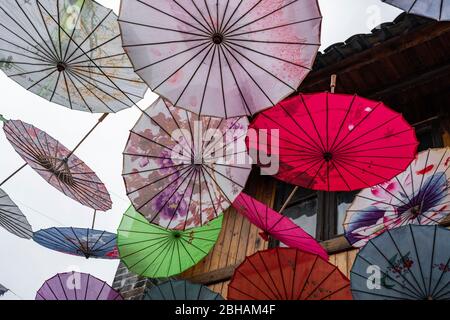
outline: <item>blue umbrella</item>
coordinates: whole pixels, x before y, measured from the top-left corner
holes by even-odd
[[[210,290],[210,289],[205,286],[198,284],[191,283],[187,281],[183,280],[170,280],[151,288],[147,289],[144,295],[143,300],[223,300],[223,297],[219,294]]]
[[[68,254],[89,258],[118,259],[118,253],[116,243],[116,235],[105,231],[69,227],[67,228],[53,228],[41,230],[34,233],[33,240],[43,246],[52,250]]]
[[[379,236],[369,241],[365,247],[359,252],[351,272],[351,286],[354,299],[369,300],[450,300],[450,230],[437,226],[408,225],[397,229],[388,230]]]
[[[382,1],[392,5],[401,9],[409,13],[423,16],[437,20],[442,21],[450,21],[450,1],[446,0],[382,0]]]

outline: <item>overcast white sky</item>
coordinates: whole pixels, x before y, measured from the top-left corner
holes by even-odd
[[[0,299],[34,299],[36,292],[45,280],[60,272],[75,270],[88,273],[111,283],[119,261],[87,260],[54,252],[39,246],[32,241],[19,239],[0,228],[0,283],[13,290],[17,297],[10,292]],[[99,176],[110,191],[114,204],[112,211],[97,214],[96,228],[114,232],[120,222],[122,213],[126,210],[129,204],[125,192],[121,176],[122,168],[122,152],[128,137],[128,133],[138,119],[140,112],[136,109],[129,109],[109,117],[82,146],[77,153]],[[0,72],[0,113],[9,119],[20,119],[46,131],[71,149],[97,120],[98,116],[70,110],[48,102],[25,90]],[[50,186],[28,166],[2,187],[21,208],[35,230],[57,226],[90,227],[93,211],[66,197]],[[320,0],[323,17],[322,50],[336,42],[344,41],[349,37],[357,33],[366,33],[382,22],[392,21],[400,11],[383,3],[379,0]],[[7,141],[2,131],[0,131],[0,181],[21,166],[23,162]],[[102,4],[118,12],[120,0],[97,0]],[[156,96],[149,92],[139,106],[145,108],[155,100]]]

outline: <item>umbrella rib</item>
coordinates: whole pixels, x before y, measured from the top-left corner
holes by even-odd
[[[208,35],[181,30],[174,29],[152,25],[147,25],[149,24],[142,23],[126,20],[118,19],[119,22],[129,24],[136,26],[145,27],[147,28],[160,30],[173,32],[190,35],[196,36],[200,37],[204,39],[209,39]]]
[[[244,95],[237,80],[236,76],[233,70],[226,54],[222,46],[220,46],[220,50],[225,59],[229,69],[233,77],[234,81],[242,99],[247,110],[249,115],[251,115],[253,114],[249,107]]]
[[[92,48],[91,48],[87,51],[82,50],[82,54],[78,55],[75,59],[73,57],[77,51],[81,49],[85,42],[90,39],[93,35],[95,33],[111,14],[114,11],[110,10],[108,12],[90,32],[80,44],[76,43],[73,37],[73,33],[70,37],[69,35],[70,39],[68,46],[69,48],[70,44],[70,43],[74,43],[77,47],[69,54],[71,55],[66,55],[64,60],[65,62],[66,60],[69,65],[72,61],[76,60],[81,57],[85,56],[89,57],[88,54],[89,53],[95,50],[96,50],[103,45],[108,43],[118,37],[120,37],[120,33],[111,39],[108,40],[104,43],[96,47]],[[61,29],[65,31],[62,27],[63,26],[59,26],[59,29]],[[81,12],[80,10],[80,14],[81,16]],[[74,27],[75,31],[76,27]]]
[[[194,177],[192,187],[192,191],[190,196],[188,205],[187,206],[187,210],[185,220],[183,225],[183,229],[186,229],[186,227],[190,212],[190,209],[192,201],[195,188],[196,181],[198,172],[196,171],[194,171]],[[201,224],[202,226],[202,222],[201,220]],[[193,213],[192,215],[194,215]],[[201,216],[201,213],[200,214]]]
[[[128,268],[132,269],[142,262],[146,260],[154,253],[158,250],[160,251],[150,264],[147,265],[143,272],[139,272],[144,275],[148,270],[155,262],[167,248],[170,243],[170,242],[167,237],[166,239],[164,239],[158,243],[154,243],[154,244],[133,253],[134,254],[135,254],[141,251],[147,250],[151,247],[158,244],[162,244],[162,245],[155,249],[155,251],[152,251],[147,254],[140,260],[135,263]]]
[[[62,50],[62,45],[61,32],[58,26],[58,38],[59,54],[60,59],[64,58],[63,57]],[[57,26],[61,25],[60,8],[59,4],[59,0],[56,1],[57,17]],[[44,23],[45,25],[45,22]]]
[[[299,96],[302,104],[307,112],[308,116],[310,120],[313,125],[315,131],[322,147],[321,151],[324,152],[328,151],[325,146],[321,136],[318,130],[315,122],[313,118],[310,110],[304,98],[303,94],[300,94]],[[313,140],[312,137],[311,140]]]
[[[267,57],[298,67],[302,68],[306,70],[311,70],[311,68],[282,58],[262,52],[258,50],[242,45],[235,43],[234,43],[232,39],[227,39],[227,44],[232,46],[236,46],[261,55]]]
[[[70,81],[74,87],[76,91],[80,97],[83,101],[85,105],[91,113],[92,111],[93,113],[93,108],[90,107],[83,96],[80,92],[78,87],[77,87],[69,73],[68,72],[67,76]],[[111,108],[110,111],[112,111]],[[99,100],[97,97],[96,98]]]
[[[316,264],[319,258],[319,257],[317,254],[314,258],[314,261],[312,265],[309,270],[308,275],[305,280],[302,288],[299,292],[299,293],[296,299],[294,300],[302,300],[300,299],[303,293],[310,278]]]
[[[297,0],[295,0],[285,4],[270,12],[250,22],[240,26],[232,30],[229,30],[233,27],[228,28],[227,34],[232,35],[237,31],[249,26],[268,17],[269,17],[275,13],[284,9],[297,2],[299,1]]]
[[[86,0],[83,0],[82,4],[81,5],[80,10],[74,23],[72,31],[70,34],[70,35],[63,29],[62,29],[60,24],[58,24],[58,29],[60,34],[61,30],[64,31],[65,35],[68,37],[69,41],[67,44],[64,55],[63,60],[63,61],[67,61],[67,58],[69,53],[69,49],[71,45],[71,43],[75,43],[73,38],[76,30],[77,30],[77,26],[79,22],[85,6]],[[77,50],[73,51],[76,52],[76,51]]]
[[[281,298],[279,294],[272,290],[272,288],[268,283],[264,277],[262,276],[262,272],[257,269],[253,263],[248,257],[247,259],[248,263],[249,263],[255,272],[263,282],[273,295],[275,297],[279,299]],[[242,272],[238,269],[238,272],[242,275],[256,288],[260,291],[263,292],[263,290],[261,289],[253,282]],[[258,251],[258,255],[259,257],[262,262],[262,258],[259,252]],[[264,295],[268,297],[270,299],[271,297],[264,293]],[[267,268],[264,263],[264,265],[266,270],[268,272]],[[275,289],[277,289],[276,286]]]
[[[138,174],[144,173],[148,173],[150,172],[162,170],[176,168],[187,165],[185,164],[177,164],[179,165],[175,165],[163,167],[159,167],[152,169],[145,170],[137,172],[133,172],[123,173],[122,176],[126,176]]]
[[[149,4],[148,4],[141,0],[137,0],[137,1],[146,6],[175,20],[180,21],[180,22],[189,26],[205,34],[205,35],[209,35],[207,31],[207,29],[203,30],[190,23],[183,20],[175,16],[161,10]]]
[[[243,189],[246,187],[244,186],[243,186],[235,181],[234,181],[220,172],[209,166],[205,164],[204,163],[204,167],[205,167],[210,170],[216,173],[217,173],[224,178],[236,185]],[[216,180],[212,178],[213,180],[219,188],[219,185]],[[206,169],[204,170],[208,172]],[[232,203],[232,201],[229,202]]]
[[[248,31],[235,34],[233,32],[237,31],[245,26],[239,27],[239,28],[229,32],[229,36],[234,37],[245,35],[262,32],[273,30],[290,26],[304,23],[322,19],[322,17],[314,17],[316,18],[311,18],[288,23],[280,25],[268,27],[261,29]]]
[[[53,99],[56,92],[57,91],[59,82],[61,77],[61,73],[58,73],[57,79],[53,90],[52,94],[50,98],[50,102],[52,102]]]
[[[273,73],[271,72],[254,61],[232,46],[230,46],[226,44],[224,44],[225,49],[229,52],[238,63],[246,72],[253,81],[256,82],[256,80],[250,74],[242,65],[240,61],[234,56],[229,49],[233,50],[235,52],[257,67],[271,76],[292,90],[295,91],[296,89],[294,88],[289,84],[285,81],[281,79]],[[275,103],[273,102],[268,98],[274,107]]]
[[[52,66],[53,68],[53,65],[48,63],[38,63],[26,62],[14,61],[13,63],[17,65],[23,65],[40,66]],[[10,63],[10,61],[6,60],[0,60],[0,63]]]
[[[19,48],[26,52],[30,52],[35,56],[24,54],[26,53],[22,53],[15,51],[13,51],[8,49],[0,48],[0,52],[1,51],[5,52],[24,57],[34,60],[46,63],[45,65],[52,65],[53,62],[50,60],[41,56],[35,52],[30,51],[20,47],[12,43],[10,43],[6,41],[0,37],[0,41],[1,40]],[[5,60],[7,61],[1,61],[4,63],[9,63],[13,61],[9,61]],[[18,62],[13,62],[16,63]]]
[[[222,18],[217,17],[217,23],[218,27],[217,29],[219,33],[222,33],[222,30],[223,24],[225,20],[226,15],[228,11],[230,0],[227,0],[227,2],[225,6]],[[219,8],[217,8],[217,15],[219,15]]]
[[[333,271],[332,271],[316,285],[310,292],[308,296],[304,298],[304,300],[308,300],[314,292],[318,289],[320,289],[319,287],[327,280],[331,277],[332,274],[339,270],[337,267],[334,267]]]
[[[243,39],[233,38],[229,38],[229,40],[237,41],[242,42],[260,43],[265,44],[278,44],[289,45],[308,46],[315,46],[320,47],[321,44],[319,43],[296,42],[274,41],[261,40]]]
[[[430,262],[430,271],[428,288],[427,292],[431,291],[431,287],[433,276],[433,267],[435,256],[436,242],[437,226],[435,226],[434,229],[433,237],[433,241],[432,252]]]
[[[226,101],[225,90],[224,86],[223,69],[222,63],[221,50],[218,50],[219,69],[220,73],[221,88],[221,92],[222,96],[221,96],[223,104],[225,118],[228,118],[227,112]]]
[[[200,15],[206,24],[207,25],[205,25],[198,20],[195,16],[182,6],[176,1],[174,0],[174,2],[184,10],[187,14],[207,31],[213,33],[215,32],[201,11],[195,3],[194,0],[191,0],[192,3],[195,8],[200,14]]]
[[[114,58],[122,56],[126,56],[126,53],[117,53],[119,54],[115,54],[104,56],[99,57],[95,58],[91,58],[91,60],[87,59],[86,60],[76,61],[71,63],[71,66],[76,66],[80,64],[87,63],[88,63],[92,60],[93,61],[97,61],[101,60]]]
[[[334,153],[334,148],[341,133],[344,125],[354,105],[354,103],[357,97],[356,93],[355,95],[353,95],[353,96],[349,106],[348,105],[347,110],[343,120],[341,122],[340,126],[336,135],[330,148],[330,151]]]
[[[263,0],[258,0],[258,2],[253,5],[250,9],[243,14],[233,23],[225,29],[224,28],[223,34],[227,34],[229,31],[231,29],[244,18],[259,5],[262,1]]]
[[[203,58],[200,62],[199,64],[192,75],[191,76],[177,99],[174,104],[175,106],[178,105],[178,104],[182,97],[185,93],[192,81],[194,79],[198,72],[201,67],[209,55],[213,47],[212,45],[210,45],[208,50]],[[214,45],[214,53],[216,49]]]
[[[242,5],[243,1],[244,0],[240,0],[238,4],[233,11],[224,26],[223,24],[220,29],[220,33],[224,34],[225,33],[224,31],[228,28],[228,24],[229,24],[240,7]],[[225,13],[223,19],[222,24],[225,20]],[[229,0],[228,1],[229,3]]]
[[[205,99],[208,83],[210,79],[211,72],[214,62],[215,57],[217,50],[217,46],[214,46],[213,54],[212,54],[210,63],[209,64],[207,76],[204,87],[203,91],[202,98],[200,106],[199,114],[202,114],[203,107]]]
[[[285,295],[284,298],[287,299],[288,297],[288,295],[285,280],[285,275],[283,273],[283,268],[281,266],[281,262],[279,252],[279,250],[276,250],[276,253],[279,267],[281,275],[283,287]]]
[[[165,83],[176,74],[192,61],[197,58],[200,54],[204,52],[204,51],[212,46],[210,43],[209,45],[203,48],[198,52],[194,55],[188,60],[179,67],[172,73],[161,82],[154,88],[151,89],[154,91],[156,90]]]
[[[344,177],[338,167],[336,161],[333,161],[332,163],[339,175],[341,179],[345,184],[348,190],[349,191],[353,190],[352,189],[345,178]]]
[[[31,71],[15,74],[7,75],[10,77],[22,76],[27,75],[38,73],[43,73],[41,72],[49,71],[54,69],[54,67],[49,67],[51,68],[47,68],[39,70]],[[57,70],[54,70],[51,74],[55,72]]]
[[[206,0],[204,0],[204,3],[206,7],[208,15],[209,15],[210,23],[211,23],[210,28],[212,28],[213,32],[215,33],[219,32],[218,31],[215,26],[213,20],[211,13],[211,12],[208,5]],[[218,9],[218,2],[216,2],[216,5]],[[195,4],[194,0],[190,0],[194,3]],[[202,16],[203,16],[201,12],[202,11],[199,11]]]
[[[212,197],[210,188],[209,187],[203,167],[202,169],[201,167],[200,171],[202,175],[203,179],[205,183],[206,188],[208,192],[209,197],[211,201],[211,203],[215,212],[215,217],[219,217],[219,213],[216,208],[215,205],[216,204]],[[201,195],[203,191],[201,187],[201,178],[199,174],[199,178],[200,196],[200,201],[201,199]],[[202,212],[202,210],[199,211]],[[202,223],[204,222],[202,221],[201,221]],[[208,175],[209,177],[209,174]],[[201,201],[200,202],[201,204]]]
[[[222,128],[221,131],[223,131],[223,133],[219,140],[218,138],[211,146],[211,139],[206,145],[203,149],[205,152],[214,147],[223,139],[226,135],[237,123],[243,119],[242,117],[239,117],[230,125],[225,129]],[[221,119],[218,125],[215,130],[214,135],[218,132],[220,133],[219,130],[220,126],[221,127],[224,120],[225,119]]]
[[[172,150],[169,146],[165,145],[162,144],[139,133],[132,130],[131,129],[130,133],[135,135],[149,142],[157,145],[164,149],[169,150],[167,151],[173,152],[173,148]],[[187,161],[187,159],[183,159],[182,161]],[[173,158],[169,158],[167,159],[171,159]],[[182,146],[179,144],[178,144],[178,145]]]
[[[45,29],[48,36],[49,42],[51,43],[52,47],[52,49],[43,38],[27,15],[26,15],[24,10],[22,9],[18,3],[18,0],[15,0],[18,5],[25,16],[32,26],[33,28],[38,34],[41,39],[45,43],[47,48],[49,49],[51,53],[53,53],[57,61],[61,61],[61,57],[58,53],[58,51],[52,38],[47,24],[45,21],[41,8],[37,6],[41,19],[42,23],[43,24]],[[59,5],[59,1],[57,1],[57,8]],[[58,11],[58,20],[59,18],[59,9]],[[53,47],[53,52],[52,50]]]
[[[427,292],[428,295],[429,293],[426,286],[425,279],[420,260],[419,255],[417,248],[416,242],[412,228],[410,224],[409,227],[409,228],[412,240],[413,240],[413,244],[416,256],[418,259],[417,261],[418,263],[421,276],[423,285],[424,285],[424,291]]]
[[[383,147],[379,147],[367,149],[360,150],[349,152],[347,150],[344,152],[340,152],[336,154],[340,155],[345,155],[352,154],[356,152],[360,153],[361,152],[373,151],[378,150],[383,150],[396,148],[412,146],[416,146],[418,144],[416,143],[406,143],[408,144],[395,145],[391,145]],[[356,148],[367,144],[372,142],[374,141],[369,141],[362,144],[355,146],[353,146],[349,149],[348,150],[354,149]],[[411,130],[409,130],[409,129],[408,130],[398,133],[400,134]],[[378,139],[381,140],[383,139]]]
[[[170,261],[168,265],[168,272],[170,269],[171,265],[171,261],[173,257],[174,250],[173,250],[175,245],[175,241],[171,241],[169,245],[165,251],[165,253],[163,257],[160,261],[159,265],[157,267],[153,272],[153,274],[157,274],[162,266],[166,260],[169,253],[170,251],[171,253],[171,257]],[[157,259],[153,260],[156,261],[156,260]]]
[[[117,39],[122,35],[118,34],[113,37],[94,47],[89,49],[88,51],[83,51],[83,53],[75,57],[72,57],[72,56],[68,58],[67,64],[69,64],[78,59],[106,45]],[[125,68],[129,68],[131,67],[127,67]],[[100,67],[102,66],[97,66]]]

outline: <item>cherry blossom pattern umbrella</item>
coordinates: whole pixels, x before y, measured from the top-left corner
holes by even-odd
[[[257,151],[271,150],[273,158],[279,161],[279,171],[275,177],[285,182],[309,189],[328,191],[351,191],[370,187],[389,180],[405,170],[415,157],[418,144],[414,129],[405,121],[402,115],[390,109],[382,103],[351,95],[327,93],[301,94],[281,102],[277,106],[258,115],[250,127],[256,131],[267,130],[269,136],[275,138],[276,144],[272,145],[271,140],[255,143],[249,139],[249,148],[252,155]]]
[[[200,117],[182,109],[174,108],[167,100],[159,99],[145,111],[132,130],[124,152],[124,164],[123,175],[128,196],[135,208],[151,222],[166,228],[182,230],[200,226],[215,218],[228,208],[244,187],[251,170],[251,160],[247,155],[245,141],[248,125],[247,117],[226,119]]]
[[[11,233],[21,238],[27,239],[31,239],[33,235],[33,230],[27,219],[18,207],[4,191],[0,188],[0,226],[2,227]]]
[[[75,228],[71,227],[67,228],[53,228],[40,230],[34,233],[33,240],[37,243],[49,249],[64,253],[87,258],[117,259],[119,258],[116,243],[116,235],[108,232],[90,229]]]
[[[21,158],[27,163],[0,184],[2,185],[23,168],[28,165],[32,168],[51,185],[72,199],[88,207],[101,211],[106,211],[111,209],[112,203],[107,189],[94,172],[83,162],[59,142],[43,131],[31,125],[18,120],[9,120],[4,122],[3,128],[7,138]]]
[[[37,292],[35,300],[123,300],[122,296],[105,282],[89,274],[76,272],[72,271],[72,272],[58,274],[46,281],[41,288]]]
[[[185,280],[170,280],[160,284],[152,287],[146,290],[144,295],[143,300],[189,300],[193,301],[208,300],[223,300],[223,297],[219,294],[210,290],[209,288],[203,285],[197,284],[192,283]]]
[[[359,251],[351,272],[351,286],[354,299],[359,300],[450,300],[450,230],[438,226],[408,225],[395,229],[389,230],[368,242],[366,246]]]
[[[96,113],[113,113],[132,106],[143,97],[148,87],[134,72],[131,64],[122,47],[117,17],[112,11],[91,0],[36,0],[32,1],[18,0],[9,0],[0,2],[0,67],[9,77],[28,90],[47,100],[72,109]]]
[[[234,208],[241,214],[248,219],[255,225],[262,230],[261,236],[267,241],[270,236],[280,241],[289,247],[298,249],[301,251],[307,252],[321,256],[323,259],[328,260],[328,254],[320,244],[312,237],[287,217],[284,216],[271,209],[262,203],[243,193],[241,193],[237,198],[233,204]]]
[[[311,69],[320,46],[321,14],[316,0],[291,1],[255,0],[243,1],[187,1],[130,0],[122,2],[119,20],[121,26],[123,45],[133,64],[135,70],[153,91],[166,98],[175,106],[184,108],[196,114],[226,118],[255,114],[264,109],[272,106],[295,91]]]
[[[391,180],[371,188],[366,189],[359,193],[347,211],[347,215],[343,225],[345,230],[346,237],[351,244],[356,247],[362,247],[372,238],[388,230],[409,224],[430,225],[438,224],[450,214],[450,147],[441,149],[432,149],[420,153],[417,157],[405,171]]]
[[[382,1],[399,8],[411,14],[423,16],[434,19],[440,21],[450,21],[450,2],[447,0],[382,0]]]
[[[290,248],[277,248],[258,252],[248,258],[236,269],[228,288],[228,300],[351,300],[350,281],[340,272],[338,268],[315,255]]]
[[[161,278],[168,277],[179,274],[195,265],[205,257],[214,246],[221,230],[223,218],[222,216],[200,227],[191,229],[187,231],[170,230],[151,224],[140,214],[131,207],[130,207],[124,215],[118,230],[118,248],[121,260],[126,265],[128,269],[137,274],[151,278]]]

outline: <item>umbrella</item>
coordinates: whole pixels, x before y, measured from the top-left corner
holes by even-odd
[[[2,285],[0,283],[0,296],[2,296],[10,290],[8,289]]]
[[[344,300],[351,299],[350,286],[349,280],[340,272],[338,268],[315,255],[290,248],[277,248],[258,252],[248,258],[236,269],[228,288],[228,300]]]
[[[136,102],[142,99],[148,87],[134,72],[130,62],[121,45],[120,32],[117,17],[112,11],[91,0],[37,0],[33,1],[15,0],[0,1],[0,66],[9,77],[28,90],[48,100],[71,109],[97,113],[113,113],[132,106]]]
[[[420,153],[406,171],[389,181],[368,189],[364,190],[357,195],[353,203],[348,210],[344,224],[347,240],[356,247],[362,247],[371,239],[387,230],[410,224],[430,225],[438,224],[450,214],[450,196],[449,192],[450,178],[450,148],[443,149],[432,149]]]
[[[423,16],[434,19],[440,21],[450,21],[450,2],[447,0],[382,0],[382,1],[399,8],[409,13],[417,15]]]
[[[418,143],[414,130],[404,119],[402,115],[390,109],[382,103],[351,95],[327,93],[301,94],[279,103],[276,107],[266,111],[256,117],[250,128],[257,131],[268,130],[268,135],[274,137],[279,142],[275,143],[260,141],[257,146],[253,141],[249,141],[250,152],[254,153],[259,147],[261,152],[268,147],[271,151],[273,158],[278,158],[280,166],[278,173],[275,177],[285,182],[310,189],[329,191],[351,191],[373,186],[389,180],[406,169],[415,157]]]
[[[248,122],[246,117],[227,119],[200,117],[181,109],[175,108],[165,100],[159,99],[145,111],[132,130],[124,152],[124,164],[123,175],[128,196],[135,208],[151,222],[166,228],[183,230],[200,226],[215,218],[228,208],[244,187],[251,170],[251,161],[246,153],[245,137],[247,132]]]
[[[58,274],[46,281],[38,291],[35,300],[123,300],[120,294],[113,289],[105,282],[89,274],[76,272],[72,271],[72,272]]]
[[[296,248],[302,251],[307,252],[321,256],[323,259],[328,260],[328,254],[320,244],[312,237],[287,217],[284,216],[271,209],[262,203],[243,193],[241,193],[235,201],[233,205],[238,212],[250,220],[255,225],[262,230],[261,236],[267,241],[269,236],[270,236],[280,241],[284,244],[292,248]]]
[[[118,230],[118,248],[121,259],[128,269],[137,274],[151,278],[157,278],[168,277],[179,274],[195,265],[206,256],[215,244],[221,230],[223,217],[222,216],[200,227],[185,231],[170,230],[151,224],[140,214],[130,207],[124,215]]]
[[[38,231],[34,233],[33,240],[43,246],[52,250],[73,255],[89,258],[118,259],[118,253],[116,245],[116,235],[105,231],[68,227],[70,228],[51,228]]]
[[[153,91],[166,98],[174,105],[198,114],[225,118],[255,114],[264,109],[272,106],[295,91],[311,69],[320,46],[321,14],[316,0],[291,1],[186,1],[129,0],[122,2],[119,20],[121,26],[123,45],[133,64],[135,70]]]
[[[31,239],[33,235],[32,228],[25,216],[17,206],[4,191],[0,188],[0,226],[16,236],[26,239]]]
[[[437,226],[408,225],[396,229],[390,230],[371,240],[367,244],[358,254],[351,272],[351,285],[354,299],[363,300],[450,300],[450,230]]]
[[[106,211],[110,209],[112,204],[109,194],[106,188],[97,176],[89,167],[58,141],[39,129],[29,124],[16,120],[10,120],[4,122],[3,128],[7,138],[19,155],[25,160],[26,164],[13,174],[14,175],[27,164],[32,168],[51,185],[69,197],[88,207],[101,211]],[[11,176],[3,182],[0,185],[6,182]]]
[[[223,300],[223,297],[219,294],[212,291],[207,287],[199,284],[195,284],[184,280],[170,280],[146,290],[144,295],[143,300],[189,300],[193,301],[208,300]]]

